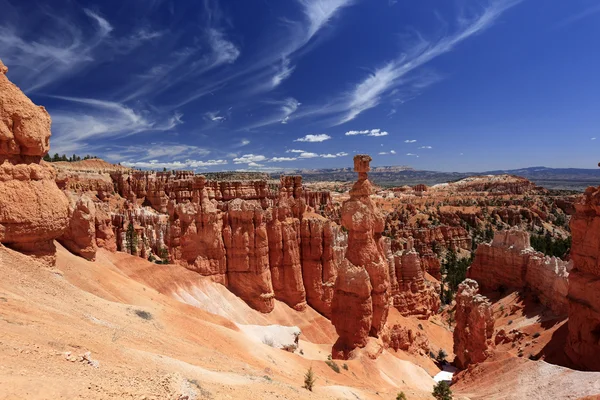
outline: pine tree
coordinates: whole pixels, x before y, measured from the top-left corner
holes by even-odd
[[[307,390],[312,391],[313,389],[314,383],[316,382],[316,378],[312,369],[312,367],[310,367],[304,377],[304,386]]]
[[[50,156],[48,155],[50,154],[46,154],[45,156],[44,154],[43,160],[47,162],[51,162],[52,160]]]
[[[134,228],[133,223],[130,223],[127,229],[126,234],[126,244],[127,250],[130,254],[135,255],[137,252],[137,244],[138,240],[137,238],[137,234]]]
[[[55,162],[60,161],[60,157],[58,153],[55,153],[53,157],[52,158],[52,162]]]
[[[449,386],[445,381],[441,381],[436,385],[434,386],[433,395],[437,400],[452,400],[452,393]]]

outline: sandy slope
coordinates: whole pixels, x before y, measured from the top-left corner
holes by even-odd
[[[302,313],[291,312],[282,303],[268,316],[256,313],[218,285],[204,282],[204,304],[214,303],[227,306],[217,310],[221,316],[173,299],[171,293],[197,293],[200,283],[190,283],[199,277],[182,268],[160,266],[123,254],[100,253],[97,261],[93,263],[72,255],[59,245],[57,268],[50,270],[40,266],[27,257],[0,246],[0,399],[139,399],[143,398],[174,399],[228,398],[233,399],[291,399],[310,398],[393,399],[400,389],[412,398],[428,398],[433,382],[424,370],[385,352],[377,361],[366,357],[347,362],[349,369],[337,374],[318,358],[326,355],[334,334],[330,323],[312,310]],[[302,342],[314,359],[276,349],[252,340],[237,327],[235,322],[259,325],[277,324],[301,327],[306,333],[303,337],[318,343]],[[311,393],[302,388],[302,376],[310,365],[318,376],[315,392]],[[100,366],[96,368],[76,358],[89,351]],[[153,281],[158,290],[144,283],[144,279]],[[148,273],[138,280],[131,278],[144,271]],[[78,361],[68,361],[65,352],[71,352],[70,358]]]
[[[459,382],[451,387],[453,392],[458,395],[467,397],[472,400],[484,399],[495,400],[519,400],[576,399],[592,396],[587,398],[600,398],[600,373],[576,371],[544,362],[511,357],[497,361],[491,360],[477,366],[463,376]]]

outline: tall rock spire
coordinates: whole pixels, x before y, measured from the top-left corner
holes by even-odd
[[[359,173],[359,178],[350,191],[350,199],[344,202],[342,208],[342,225],[348,232],[348,245],[345,264],[341,266],[336,283],[333,304],[332,321],[340,338],[334,345],[333,356],[337,358],[348,358],[353,348],[365,346],[368,334],[377,337],[385,324],[389,310],[389,294],[390,290],[388,262],[378,243],[384,228],[384,219],[371,198],[372,186],[368,179],[371,157],[367,155],[356,155],[354,159],[354,170]]]

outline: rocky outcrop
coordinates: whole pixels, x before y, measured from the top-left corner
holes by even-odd
[[[569,277],[569,286],[568,290],[569,310],[567,353],[570,359],[580,368],[598,371],[600,370],[600,188],[590,187],[586,191],[580,201],[575,204],[576,213],[571,220],[572,243],[571,256],[573,267]]]
[[[86,195],[78,196],[70,192],[66,192],[66,195],[69,200],[69,225],[63,234],[58,240],[71,252],[91,261],[95,260],[97,248],[96,237],[96,209],[92,200]]]
[[[208,198],[204,189],[201,194],[202,199],[198,202],[189,202],[178,204],[171,201],[169,207],[170,220],[174,220],[167,235],[169,236],[169,255],[172,260],[204,276],[211,276],[215,281],[226,284],[227,261],[223,236],[224,216]]]
[[[99,248],[103,248],[113,252],[117,251],[117,246],[115,234],[113,230],[112,217],[109,204],[105,203],[95,203],[95,231],[96,243]]]
[[[457,367],[463,369],[472,364],[483,362],[488,357],[488,349],[492,344],[491,340],[494,330],[494,322],[491,304],[487,298],[479,294],[479,285],[473,280],[467,279],[459,285],[456,297],[455,316],[456,324],[453,335],[454,339],[454,343],[455,363]]]
[[[527,232],[516,229],[497,232],[492,242],[479,245],[475,254],[475,258],[467,273],[468,277],[477,281],[484,290],[496,290],[501,287],[520,289],[528,289],[538,297],[540,301],[558,315],[566,315],[568,310],[567,295],[570,263],[554,257],[547,257],[531,248],[529,236]]]
[[[269,221],[267,227],[269,246],[269,261],[275,297],[297,310],[302,310],[306,308],[306,292],[303,277],[301,258],[301,224],[300,220],[306,207],[302,195],[301,178],[282,176],[281,181],[281,186],[279,198],[276,205],[270,209]]]
[[[332,308],[331,321],[334,326],[339,337],[332,348],[332,357],[338,359],[349,359],[354,349],[366,346],[373,319],[373,303],[371,294],[373,290],[368,272],[364,268],[353,265],[348,260],[344,260],[339,270],[335,285],[335,290],[332,302]]]
[[[269,252],[266,222],[264,218],[264,212],[260,206],[254,203],[240,199],[236,199],[228,203],[227,222],[223,228],[223,237],[227,255],[227,269],[228,285],[231,291],[240,297],[255,309],[265,313],[274,310],[274,294],[269,265]]]
[[[428,356],[430,351],[430,346],[429,341],[426,335],[418,331],[396,324],[386,328],[382,334],[383,341],[386,347],[397,351],[401,350],[415,355]]]
[[[538,187],[533,183],[525,178],[512,175],[486,175],[482,176],[477,176],[469,177],[453,183],[437,185],[439,187],[445,186],[459,192],[481,192],[496,193],[504,195],[507,194],[522,194],[532,192],[540,192],[546,190]]]
[[[372,186],[368,179],[369,164],[372,158],[367,155],[356,155],[354,159],[354,170],[359,173],[359,178],[350,191],[350,199],[343,203],[341,215],[342,224],[348,231],[348,247],[346,253],[347,262],[339,271],[335,286],[332,321],[340,338],[334,345],[333,357],[344,358],[356,347],[364,347],[368,335],[378,336],[385,324],[389,310],[390,281],[388,261],[379,242],[384,228],[384,219],[371,199]],[[336,310],[345,311],[342,317],[336,316]],[[349,333],[348,326],[358,327],[354,332]],[[365,322],[370,322],[370,327],[367,332],[364,327]],[[367,315],[370,310],[372,315]]]
[[[302,271],[308,304],[320,313],[331,319],[332,315],[332,301],[334,294],[334,287],[339,269],[343,262],[347,246],[347,236],[336,223],[317,215],[303,217],[301,228],[302,258]]]
[[[393,287],[391,293],[394,307],[404,316],[409,316],[413,315],[425,319],[434,314],[439,310],[441,303],[438,291],[433,284],[425,280],[425,270],[420,261],[418,253],[413,249],[403,253],[399,252],[394,255],[395,266],[394,270],[397,283],[397,287]]]
[[[52,240],[61,236],[68,223],[68,203],[66,198],[55,184],[55,171],[40,159],[49,151],[50,128],[51,120],[44,107],[34,105],[6,76],[7,68],[0,61],[0,243],[6,244],[17,250],[37,257],[49,265],[53,265],[55,261],[55,248]]]
[[[265,208],[273,202],[268,200],[275,198],[277,194],[269,190],[266,180],[254,181],[210,181],[201,175],[196,175],[190,171],[162,172],[139,171],[129,172],[118,171],[112,174],[118,194],[125,198],[140,205],[148,205],[162,213],[166,213],[169,200],[181,203],[188,201],[193,201],[194,197],[199,197],[200,193],[205,189],[209,200],[216,200],[220,202],[227,202],[235,199],[252,200],[260,201]],[[223,210],[227,207],[224,205]]]

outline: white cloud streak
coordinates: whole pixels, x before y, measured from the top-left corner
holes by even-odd
[[[427,74],[417,77],[416,83],[410,74],[415,74],[423,66],[441,55],[449,52],[465,40],[482,32],[491,26],[503,12],[519,3],[522,0],[489,0],[480,14],[471,19],[459,18],[459,29],[453,33],[446,35],[435,41],[426,41],[421,35],[417,44],[400,54],[397,58],[387,62],[375,70],[360,82],[356,84],[352,90],[346,92],[324,105],[307,108],[299,117],[314,115],[338,115],[333,125],[338,125],[352,120],[365,111],[378,106],[386,96],[401,96],[402,90],[410,86],[410,90],[420,90],[439,79],[436,75]]]
[[[226,165],[228,161],[219,159],[217,160],[209,160],[205,161],[188,159],[184,161],[166,162],[162,162],[155,160],[136,162],[128,162],[126,161],[121,163],[122,165],[133,168],[154,169],[161,169],[165,168],[174,170],[179,169],[204,169],[207,167],[213,166]]]
[[[263,155],[246,154],[238,158],[234,158],[233,160],[234,164],[245,164],[256,163],[267,160],[267,158]]]
[[[94,61],[93,51],[106,40],[113,29],[110,23],[104,18],[88,9],[84,9],[84,14],[94,22],[94,32],[90,34],[85,34],[64,17],[50,16],[47,30],[44,30],[40,37],[35,40],[28,40],[24,39],[31,33],[23,29],[28,25],[15,23],[0,26],[0,54],[5,64],[14,67],[12,79],[18,82],[25,92],[34,92],[44,87],[78,71],[83,65]],[[2,8],[9,7],[3,3]]]
[[[268,161],[273,162],[284,162],[300,160],[304,159],[319,158],[336,158],[341,157],[348,156],[348,153],[344,152],[340,152],[332,154],[331,153],[319,154],[311,152],[306,152],[299,150],[289,150],[285,152],[300,153],[295,157],[274,157]]]
[[[94,99],[59,96],[53,97],[77,104],[79,108],[66,111],[60,109],[52,112],[54,137],[52,143],[53,150],[60,149],[65,152],[79,146],[83,147],[87,140],[96,140],[100,138],[109,138],[117,135],[121,137],[151,131],[168,131],[183,123],[182,114],[176,113],[161,119],[150,119],[146,113],[131,108],[121,103]]]
[[[364,135],[373,137],[377,137],[386,136],[389,134],[387,131],[383,131],[380,129],[373,129],[369,130],[362,130],[358,131],[356,130],[347,131],[344,136],[349,136]]]
[[[309,134],[302,137],[294,140],[294,142],[321,142],[332,139],[330,138],[332,137],[326,134]]]

